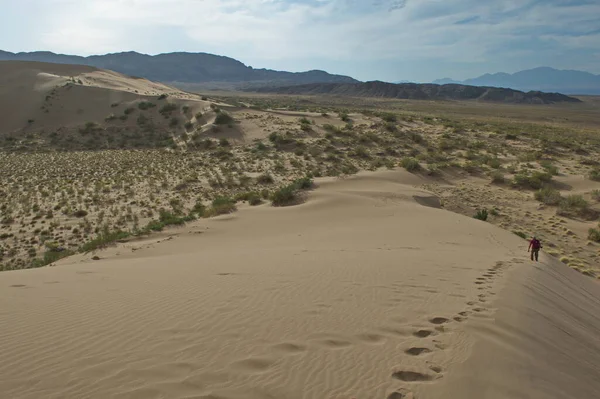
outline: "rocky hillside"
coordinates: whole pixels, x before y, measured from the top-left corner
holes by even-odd
[[[311,84],[282,87],[269,87],[248,89],[256,92],[301,95],[335,95],[344,96],[389,98],[427,100],[474,100],[492,102],[538,104],[548,104],[562,102],[580,102],[579,99],[556,93],[530,92],[523,92],[511,89],[471,86],[455,84],[438,85],[434,84],[419,84],[411,83],[397,84],[375,81],[363,83],[333,83]]]
[[[266,69],[255,69],[236,60],[228,57],[204,53],[187,53],[183,52],[159,54],[154,56],[142,54],[135,52],[127,52],[85,57],[57,54],[50,52],[13,53],[0,51],[0,61],[32,61],[63,64],[86,65],[114,71],[133,76],[137,76],[156,81],[167,82],[199,83],[206,82],[231,82],[235,83],[254,82],[276,82],[284,85],[330,82],[352,83],[357,81],[350,77],[330,74],[324,71],[316,70],[296,73]]]

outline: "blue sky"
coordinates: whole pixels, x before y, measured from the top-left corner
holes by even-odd
[[[23,0],[19,1],[1,0],[7,2],[0,17],[0,49],[11,51],[45,50],[70,54],[86,55],[133,50],[149,54],[177,51],[206,52],[229,56],[255,67],[299,71],[311,69],[323,69],[333,73],[346,74],[362,80],[407,80],[424,82],[446,77],[463,79],[489,72],[513,72],[539,66],[549,66],[562,69],[578,69],[600,74],[600,0]]]

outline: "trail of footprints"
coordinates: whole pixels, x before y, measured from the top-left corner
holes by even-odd
[[[450,319],[443,317],[434,317],[428,321],[433,327],[430,329],[420,329],[413,332],[414,337],[420,339],[428,338],[443,333],[447,331],[445,326],[453,321],[461,323],[467,320],[469,316],[483,313],[490,310],[487,304],[491,297],[495,295],[493,291],[494,283],[497,278],[502,276],[508,266],[505,262],[497,262],[494,266],[486,270],[481,277],[476,278],[474,282],[479,293],[476,300],[467,302],[468,309],[460,312],[455,316]],[[434,381],[443,377],[443,368],[425,361],[423,366],[417,369],[403,368],[393,372],[391,378],[407,383],[424,383]],[[445,347],[438,341],[432,340],[436,349],[432,349],[424,345],[416,345],[409,348],[404,351],[407,355],[417,357],[431,353],[435,350],[441,350]],[[405,388],[401,388],[389,394],[386,399],[416,399],[413,392]],[[515,258],[514,263],[522,262]]]
[[[241,359],[229,365],[236,370],[251,373],[257,373],[266,372],[274,366],[279,356],[297,355],[308,350],[310,346],[331,350],[342,350],[355,344],[365,344],[376,345],[382,343],[391,336],[412,337],[421,342],[413,345],[404,350],[405,355],[417,358],[423,357],[423,366],[412,368],[397,367],[391,374],[391,378],[407,384],[413,384],[428,383],[443,378],[443,368],[426,360],[428,355],[437,350],[443,350],[447,347],[436,338],[449,331],[448,326],[454,322],[462,323],[472,316],[490,311],[488,302],[495,294],[492,290],[496,279],[504,274],[508,265],[503,262],[497,262],[494,266],[488,269],[474,281],[478,292],[477,299],[467,302],[468,308],[449,318],[439,316],[429,319],[430,328],[422,328],[412,331],[405,327],[384,327],[380,329],[381,334],[370,332],[351,337],[341,337],[336,334],[318,333],[308,337],[309,344],[285,342],[272,345],[272,356]],[[409,389],[402,387],[387,395],[385,399],[417,399]]]

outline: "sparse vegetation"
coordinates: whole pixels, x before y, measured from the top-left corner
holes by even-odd
[[[414,172],[420,170],[421,167],[417,159],[413,158],[410,158],[406,157],[408,158],[403,158],[401,161],[401,166],[405,168],[406,170],[410,172]]]
[[[480,209],[482,210],[478,210],[476,214],[473,217],[476,219],[483,221],[487,221],[488,217],[488,210],[486,209]]]
[[[561,202],[562,197],[559,191],[554,188],[550,186],[546,186],[539,190],[535,194],[535,199],[547,205],[557,205]]]
[[[230,115],[227,113],[222,111],[217,114],[214,123],[217,125],[226,125],[230,124],[234,122],[234,118]]]
[[[290,184],[283,187],[277,190],[271,195],[271,199],[273,206],[277,206],[277,207],[294,205],[302,201],[301,192],[313,188],[314,184],[312,179],[308,177],[303,178],[299,179]]]

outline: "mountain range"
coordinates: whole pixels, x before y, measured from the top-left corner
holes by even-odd
[[[284,87],[278,86],[255,88],[246,91],[262,92],[295,95],[332,95],[358,97],[372,97],[422,100],[474,100],[486,102],[520,103],[527,104],[547,104],[563,102],[581,102],[581,100],[558,93],[545,93],[537,91],[524,92],[505,88],[483,87],[455,84],[444,84],[446,85],[408,83],[398,84],[376,81],[371,82],[347,83],[317,83]]]
[[[86,57],[69,55],[57,54],[50,52],[28,52],[13,53],[0,50],[0,61],[32,61],[63,64],[84,65],[111,70],[128,75],[142,77],[153,81],[191,83],[219,82],[238,83],[248,84],[254,82],[260,85],[266,82],[274,82],[285,85],[328,82],[337,83],[350,83],[359,81],[347,76],[330,74],[324,71],[316,70],[296,73],[266,69],[255,69],[232,58],[205,53],[194,53],[178,52],[161,54],[152,56],[133,52],[126,52],[102,55],[95,55]]]
[[[600,75],[595,75],[588,72],[573,70],[560,70],[548,67],[539,67],[510,74],[506,73],[485,74],[476,78],[469,79],[462,81],[458,81],[447,78],[436,80],[432,83],[439,84],[460,84],[478,86],[484,86],[508,88],[523,91],[533,91],[556,92],[566,94],[577,94],[600,95]]]

